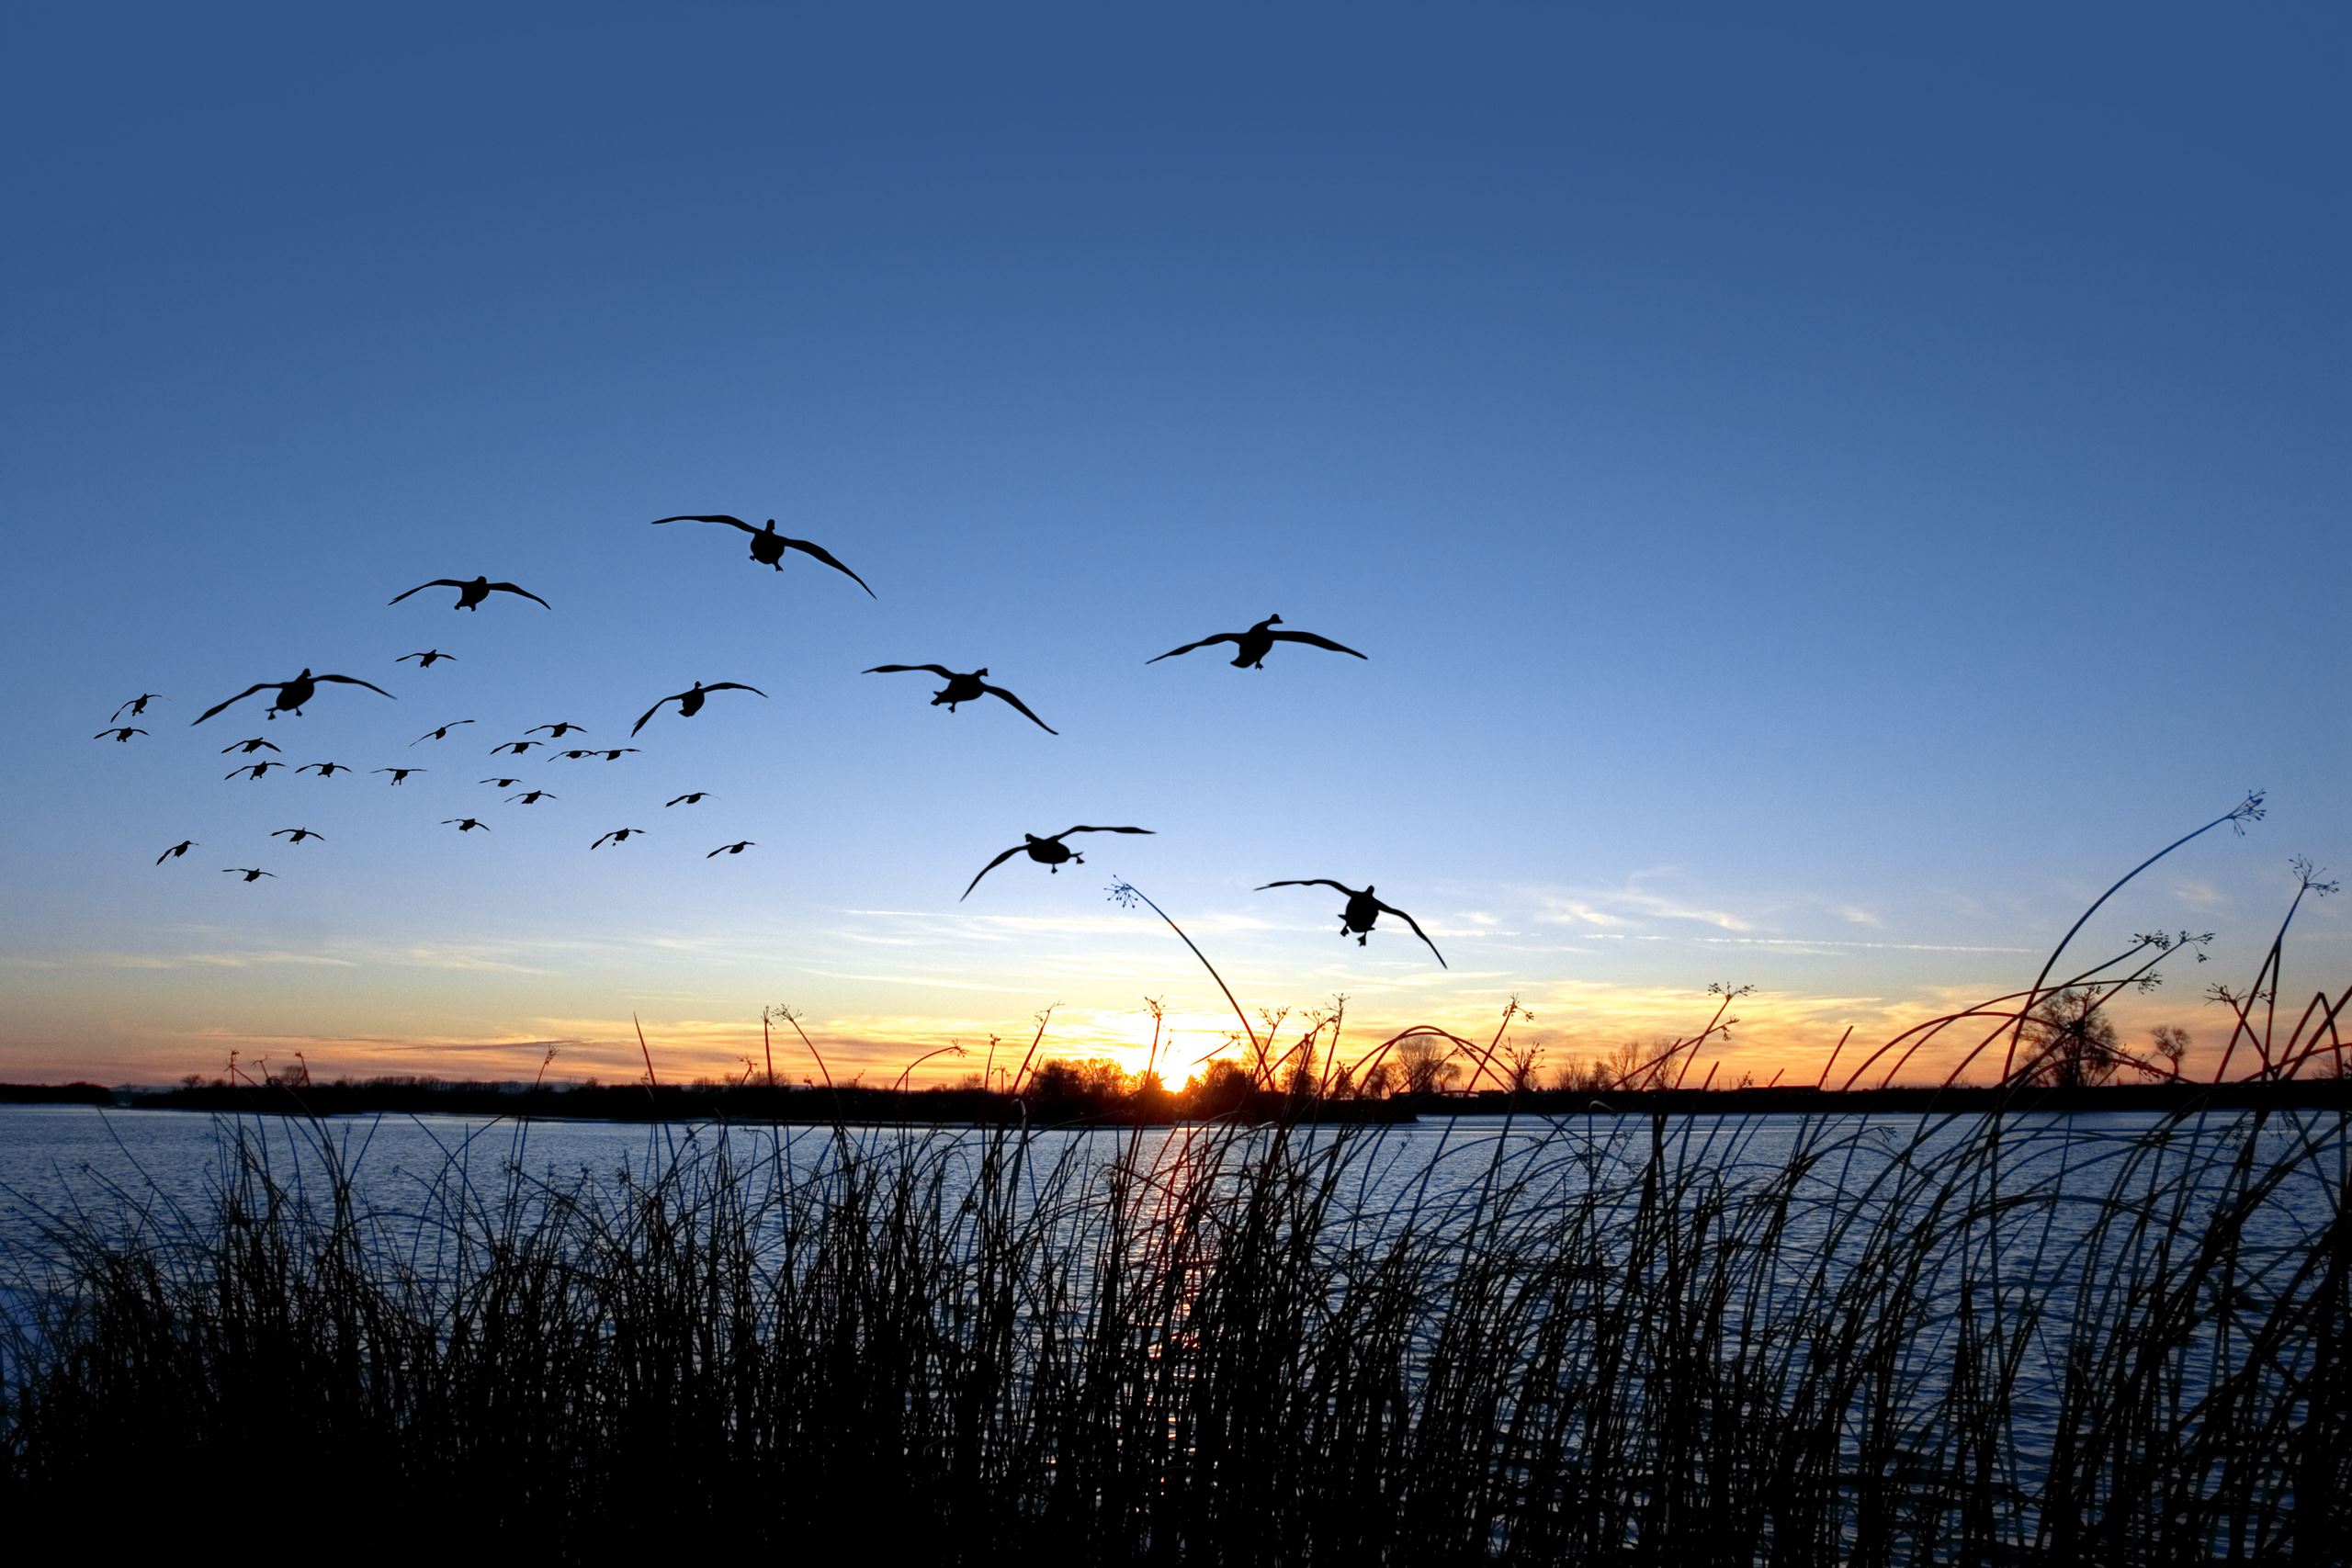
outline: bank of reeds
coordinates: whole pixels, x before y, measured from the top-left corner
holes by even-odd
[[[133,1191],[55,1223],[16,1269],[0,1497],[8,1518],[84,1517],[111,1536],[265,1529],[288,1546],[519,1551],[574,1560],[741,1545],[919,1552],[933,1562],[1289,1563],[2339,1562],[2352,1529],[2352,1390],[2346,1382],[2348,1149],[2342,1113],[2176,1112],[2120,1124],[1974,1112],[1903,1117],[1530,1116],[1435,1127],[1208,1122],[1169,1129],[647,1129],[646,1156],[618,1173],[536,1170],[525,1125],[492,1161],[456,1158],[407,1199],[371,1198],[347,1123],[226,1122],[213,1201],[188,1212]],[[2284,1074],[2319,1060],[2343,1001],[2282,1009],[2273,951],[2267,999],[2231,1000],[2249,1054]],[[2179,945],[2140,942],[2120,958],[1949,1019],[2036,1071],[2025,1023],[2051,985],[2128,984]]]

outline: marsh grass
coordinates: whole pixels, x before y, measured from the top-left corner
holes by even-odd
[[[571,1560],[744,1545],[924,1553],[931,1561],[1204,1563],[2337,1562],[2352,1529],[2352,1398],[2346,1383],[2347,1140],[2342,1113],[2182,1111],[2116,1125],[2019,1114],[1508,1116],[1419,1128],[1210,1120],[1166,1129],[650,1127],[643,1156],[615,1173],[536,1168],[527,1122],[458,1146],[401,1201],[364,1181],[366,1122],[225,1120],[209,1201],[184,1208],[132,1188],[96,1192],[15,1258],[0,1506],[168,1540],[243,1520],[365,1550],[479,1545]],[[1939,1021],[2030,1058],[2019,1022],[2054,987],[2136,984],[2183,944],[2171,941]],[[2326,995],[2298,1021],[2256,1001],[2228,1000],[2251,1058],[2288,1073],[2340,1047]],[[1266,1074],[1285,1063],[1252,1032]],[[1688,1068],[1681,1043],[1651,1074]]]

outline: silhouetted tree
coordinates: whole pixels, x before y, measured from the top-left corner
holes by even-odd
[[[1452,1046],[1425,1035],[1415,1035],[1402,1042],[1395,1052],[1407,1093],[1442,1093],[1461,1074],[1460,1065],[1453,1060]]]
[[[2120,1043],[2117,1028],[2102,1012],[2104,998],[2095,988],[2062,988],[2035,1004],[2029,1016],[2025,1035],[2031,1054],[2023,1076],[2026,1082],[2041,1087],[2070,1089],[2102,1085],[2126,1068],[2158,1079],[2167,1075]]]

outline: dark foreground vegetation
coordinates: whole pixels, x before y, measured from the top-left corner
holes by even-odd
[[[227,1118],[209,1197],[99,1191],[7,1255],[0,1517],[87,1521],[116,1547],[238,1523],[274,1551],[492,1551],[577,1562],[749,1546],[964,1563],[2160,1563],[2341,1561],[2352,1529],[2352,1227],[2346,1111],[2169,1109],[2124,1132],[2001,1109],[1921,1108],[1911,1118],[1693,1116],[1657,1100],[1643,1112],[1440,1129],[1237,1118],[1157,1128],[648,1128],[644,1158],[616,1173],[547,1169],[517,1120],[496,1172],[476,1158],[401,1185],[363,1182],[350,1122]],[[2184,949],[2145,937],[2121,955],[1922,1028],[1971,1029],[2013,1093],[2083,1090],[2116,1065],[2097,1002]],[[2276,944],[2248,994],[2230,994],[2232,1083],[2284,1084],[2335,1069],[2344,995],[2288,1006]],[[1612,1085],[1618,1094],[1674,1092],[1686,1041]],[[1254,1091],[1294,1108],[1296,1063],[1260,1049]],[[1917,1030],[1870,1056],[1883,1075],[1917,1049]]]

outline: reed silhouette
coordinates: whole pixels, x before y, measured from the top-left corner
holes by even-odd
[[[1230,663],[1237,668],[1262,669],[1262,660],[1277,642],[1290,642],[1317,647],[1366,660],[1367,655],[1315,633],[1272,630],[1283,622],[1279,615],[1272,615],[1241,633],[1220,633],[1180,647],[1147,660],[1147,664],[1182,655],[1204,647],[1226,643],[1237,644],[1237,652]]]
[[[266,716],[274,720],[278,712],[291,712],[300,717],[302,707],[311,700],[321,683],[346,683],[361,686],[390,698],[392,694],[363,679],[338,674],[315,674],[306,666],[298,676],[287,682],[259,682],[202,713],[191,725],[200,724],[238,702],[261,691],[275,689],[277,693]]]
[[[888,664],[869,669],[863,672],[932,672],[947,681],[947,686],[931,697],[932,705],[944,705],[952,714],[959,704],[991,695],[1002,699],[1049,734],[1057,734],[1009,690],[985,683],[981,679],[990,672],[985,666],[972,672],[954,672],[938,664],[902,665]]]
[[[729,514],[686,514],[654,520],[652,526],[682,521],[695,521],[731,526],[750,536],[750,559],[781,572],[783,557],[787,550],[797,550],[849,577],[874,597],[877,597],[860,576],[814,542],[783,536],[776,532],[774,518],[768,519],[763,528],[756,528],[741,519]]]

